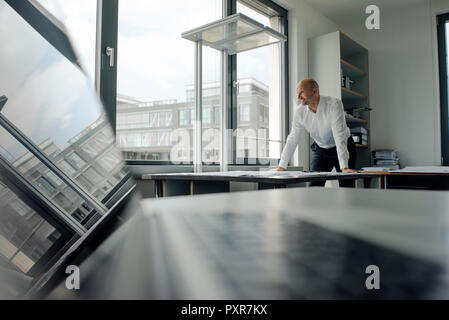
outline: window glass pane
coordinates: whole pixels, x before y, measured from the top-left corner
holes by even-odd
[[[90,80],[91,85],[94,86],[95,70],[95,58],[96,36],[96,12],[97,0],[78,0],[74,1],[60,0],[36,0],[40,4],[65,25],[69,33],[71,34],[72,42],[83,66]]]
[[[0,125],[0,156],[9,162],[17,171],[21,173],[23,177],[39,190],[48,200],[53,202],[58,207],[67,215],[73,215],[79,208],[87,214],[92,210],[80,196],[79,196],[61,180],[49,172],[49,168],[46,166],[20,144],[4,129]],[[65,201],[62,206],[60,199],[66,196],[70,199],[70,206]],[[34,166],[26,166],[30,162],[34,162]]]
[[[144,160],[193,161],[193,132],[195,99],[194,88],[194,43],[180,37],[183,32],[222,18],[222,0],[196,0],[192,1],[176,0],[167,2],[161,1],[155,6],[153,2],[144,0],[129,0],[120,2],[119,11],[117,103],[117,144],[124,152],[126,159]],[[203,46],[203,108],[220,106],[220,52]],[[218,129],[220,123],[214,124],[210,114],[205,114],[209,130],[212,124]],[[204,132],[203,141],[210,140]],[[161,133],[161,128],[167,129]]]
[[[0,255],[19,270],[25,273],[29,271],[34,265],[62,235],[23,201],[10,189],[0,182]]]
[[[56,165],[76,182],[78,177],[89,165],[97,168],[101,178],[97,183],[108,181],[120,182],[113,177],[125,168],[122,161],[109,171],[101,167],[102,156],[115,148],[115,137],[92,87],[81,70],[69,61],[4,2],[0,2],[0,20],[9,27],[0,29],[0,40],[5,44],[0,51],[0,67],[1,73],[0,82],[1,94],[9,98],[0,112],[51,159]],[[61,189],[65,184],[59,185],[60,181],[46,175],[47,170],[41,173],[43,166],[30,152],[16,152],[16,142],[14,146],[2,145],[7,151],[4,156],[23,174],[35,183],[39,177],[37,171],[52,185],[60,192],[64,193]],[[84,16],[84,10],[95,12],[95,1],[42,1],[42,4],[53,8],[56,15],[58,5],[66,13],[74,24],[66,29],[81,32],[81,38],[87,28],[84,19],[90,19],[90,15]],[[73,204],[70,214],[82,203],[79,197],[74,199],[69,197]],[[79,17],[80,31],[76,27],[76,21]],[[95,34],[95,28],[89,32],[89,37]],[[47,190],[46,185],[41,181],[42,190]],[[169,116],[163,119],[167,124]]]
[[[281,61],[280,57],[281,49],[279,43],[237,54],[237,66],[238,90],[237,94],[238,110],[236,137],[236,152],[237,162],[244,158],[258,159],[263,163],[269,164],[266,158],[279,159],[282,146],[281,128],[282,124],[281,117]],[[237,1],[237,11],[246,15],[267,26],[279,31],[279,16],[269,17]],[[266,112],[262,106],[267,106]]]
[[[73,166],[78,169],[80,169],[86,165],[86,162],[75,152],[73,153],[71,153],[68,157],[68,159]]]

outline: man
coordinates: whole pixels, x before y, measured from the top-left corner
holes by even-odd
[[[326,96],[320,96],[319,91],[319,87],[316,81],[312,79],[305,79],[297,86],[298,99],[302,104],[295,111],[291,132],[288,137],[277,170],[284,171],[299,141],[300,136],[307,130],[314,141],[311,147],[313,153],[311,165],[311,171],[328,172],[335,167],[338,172],[355,173],[355,169],[356,146],[351,136],[350,131],[346,124],[343,105],[340,99]],[[354,185],[354,181],[341,181],[339,186],[349,187]],[[324,186],[325,181],[312,182],[310,186]]]

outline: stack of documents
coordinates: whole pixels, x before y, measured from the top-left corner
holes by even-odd
[[[364,144],[364,145],[368,144],[368,130],[363,127],[355,127],[350,129],[352,137],[355,143]]]
[[[445,174],[449,174],[449,167],[447,166],[408,166],[404,168],[399,170],[392,170],[392,172],[411,173],[424,173]]]
[[[399,158],[397,155],[396,151],[392,150],[384,149],[380,149],[378,150],[373,150],[372,154],[373,156],[374,165],[375,167],[379,167],[391,169],[399,169],[400,167]]]

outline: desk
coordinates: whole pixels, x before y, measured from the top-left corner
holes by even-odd
[[[230,182],[248,182],[257,183],[258,190],[270,189],[285,188],[289,185],[315,181],[340,180],[347,180],[368,179],[377,178],[379,183],[379,189],[381,184],[381,175],[377,173],[362,173],[350,174],[346,173],[316,172],[303,172],[297,171],[272,172],[264,171],[260,172],[254,171],[232,171],[228,172],[181,173],[155,174],[147,174],[142,176],[142,180],[154,180],[156,187],[156,196],[161,197],[180,195],[192,195],[209,193],[230,192]]]
[[[449,190],[449,173],[445,173],[405,172],[372,171],[363,171],[364,173],[368,173],[377,174],[382,176],[382,188],[387,189],[415,189],[438,190]]]
[[[74,293],[83,298],[110,299],[331,299],[412,299],[449,298],[449,247],[448,236],[449,224],[448,197],[446,192],[433,192],[398,190],[299,188],[218,194],[196,197],[181,197],[142,201],[140,211],[95,251],[85,263],[80,265],[80,272],[88,282]],[[378,266],[380,271],[380,290],[368,290],[365,285],[367,277],[366,268],[371,265]]]

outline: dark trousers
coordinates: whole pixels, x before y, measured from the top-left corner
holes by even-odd
[[[313,152],[311,166],[311,171],[324,172],[330,172],[335,167],[338,172],[341,172],[336,147],[331,148],[327,149],[319,147],[315,142],[311,145],[311,149]],[[356,147],[352,137],[349,137],[347,144],[349,155],[349,159],[348,164],[350,169],[355,169],[356,161]],[[355,180],[340,180],[339,183],[340,187],[355,187]],[[316,182],[311,182],[309,186],[324,186],[326,181],[314,181]]]

